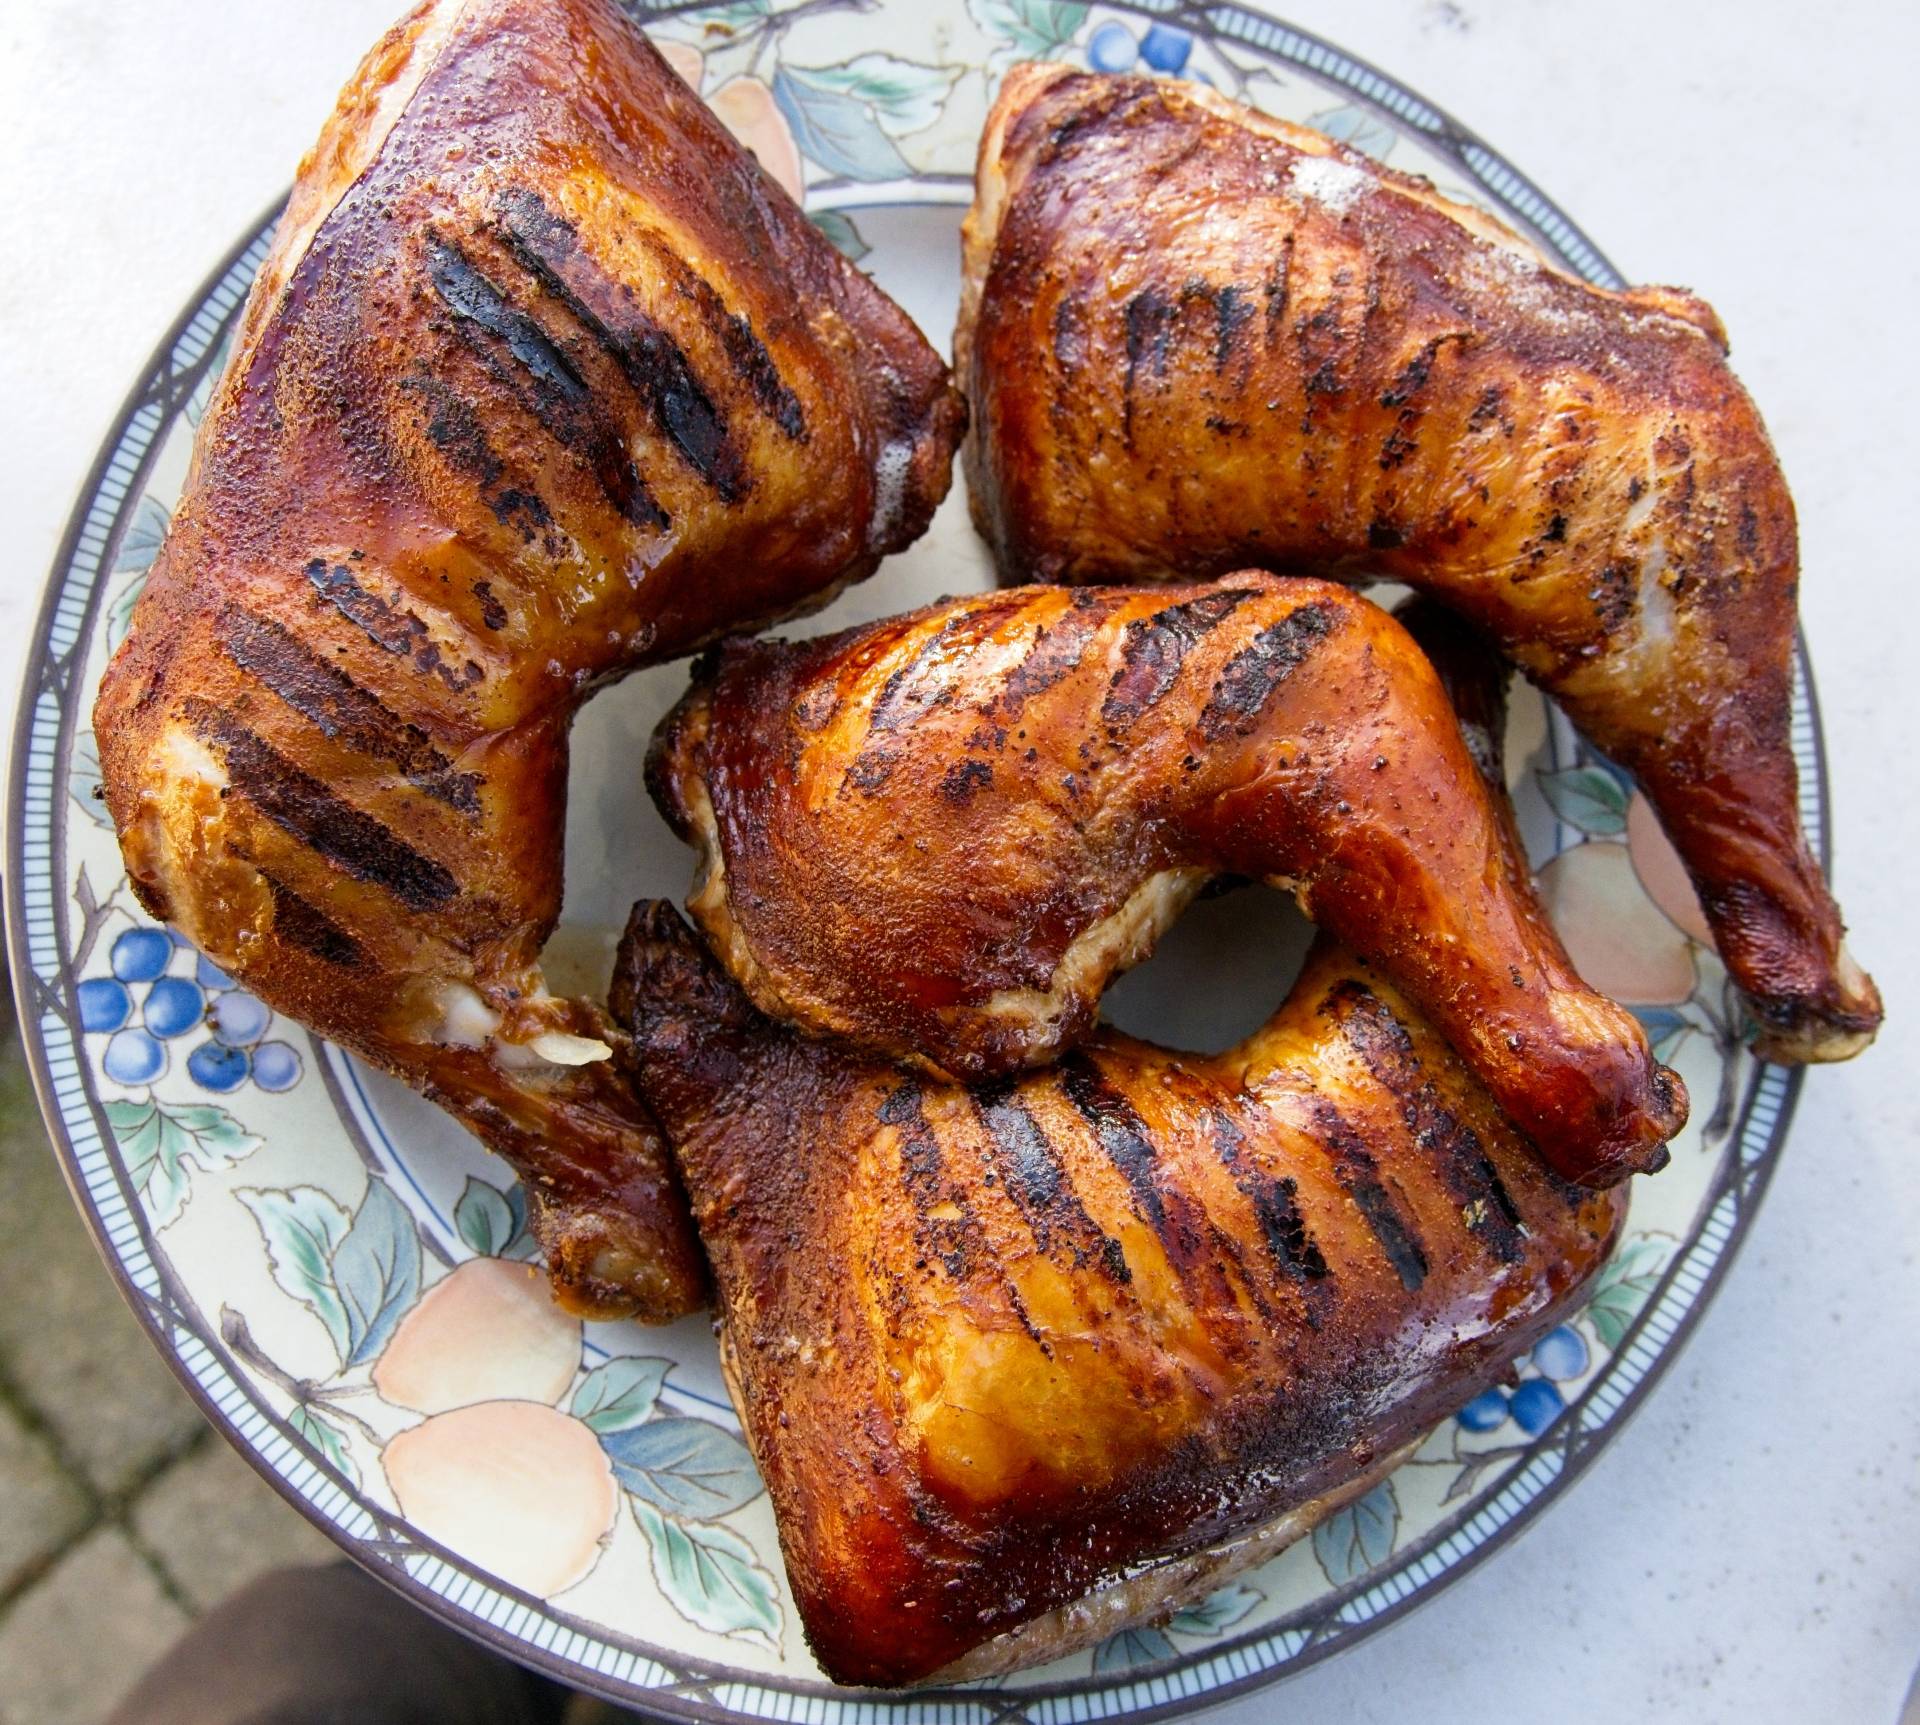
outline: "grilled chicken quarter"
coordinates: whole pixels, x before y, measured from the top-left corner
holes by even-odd
[[[94,711],[107,797],[137,896],[267,1002],[424,1090],[516,1166],[558,1296],[575,1311],[669,1319],[701,1302],[704,1272],[656,1132],[607,1057],[619,1035],[596,1005],[549,995],[537,961],[559,912],[568,727],[598,685],[733,630],[818,605],[920,534],[945,491],[964,412],[941,361],[902,312],[843,260],[608,0],[431,0],[373,48],[305,162],[195,448],[186,492]]]
[[[1006,77],[981,144],[955,353],[975,414],[965,453],[974,516],[1011,583],[1187,580],[1247,567],[1405,581],[1468,616],[1608,754],[1637,777],[1690,871],[1717,943],[1759,1026],[1761,1053],[1791,1061],[1846,1059],[1870,1043],[1882,1017],[1877,990],[1846,952],[1839,913],[1801,829],[1789,732],[1799,562],[1793,503],[1758,411],[1727,365],[1725,333],[1708,305],[1673,288],[1603,291],[1571,278],[1494,219],[1312,131],[1264,116],[1195,84],[1023,65]]]
[[[1243,876],[1291,887],[1307,913],[1392,979],[1564,1176],[1597,1185],[1661,1166],[1686,1113],[1685,1088],[1653,1059],[1637,1020],[1581,983],[1542,912],[1496,796],[1481,779],[1433,669],[1404,629],[1372,602],[1332,583],[1251,572],[1174,588],[1029,588],[961,599],[809,642],[729,641],[658,731],[649,769],[656,801],[703,857],[691,910],[730,971],[766,1013],[951,1078],[980,1079],[1045,1063],[1091,1035],[1106,982],[1138,958],[1212,876]]]

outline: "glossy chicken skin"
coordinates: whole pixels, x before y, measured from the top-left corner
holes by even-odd
[[[197,444],[186,494],[94,713],[109,802],[138,895],[262,998],[424,1089],[521,1170],[558,1294],[572,1309],[667,1319],[700,1302],[704,1273],[656,1133],[607,1059],[615,1034],[597,1005],[547,995],[537,960],[559,910],[568,727],[597,684],[740,627],[817,604],[919,534],[945,489],[964,411],[938,358],[903,313],[842,260],[608,0],[442,0],[413,12],[372,50],[307,159]]]
[[[1371,602],[1331,583],[1249,573],[1174,589],[1026,589],[966,598],[820,640],[729,642],[657,737],[649,775],[667,818],[704,853],[692,909],[715,950],[765,1012],[947,1075],[973,1079],[1043,1063],[1090,1034],[1106,982],[1140,957],[1211,875],[1240,875],[1292,886],[1306,911],[1395,979],[1565,1177],[1601,1184],[1660,1166],[1686,1112],[1680,1082],[1652,1059],[1638,1022],[1579,982],[1514,858],[1433,670],[1403,629]]]
[[[1011,582],[1187,579],[1247,566],[1405,580],[1474,620],[1607,754],[1637,775],[1691,872],[1722,954],[1760,1024],[1762,1052],[1786,1060],[1844,1059],[1869,1043],[1882,1015],[1874,986],[1845,953],[1841,920],[1800,827],[1789,727],[1798,555],[1793,505],[1758,412],[1727,366],[1725,336],[1710,307],[1675,289],[1604,292],[1563,275],[1501,224],[1316,133],[1264,117],[1194,85],[1024,66],[1008,76],[982,142],[956,356],[976,416],[965,454],[975,518]]]
[[[1555,1179],[1406,1000],[1347,953],[1324,943],[1271,1023],[1218,1058],[1175,1055],[1107,1030],[1047,1072],[971,1086],[935,1081],[772,1024],[751,1006],[665,904],[637,908],[617,969],[611,1004],[633,1035],[624,1057],[673,1144],[717,1282],[723,1366],[777,1518],[787,1570],[810,1646],[836,1681],[888,1685],[1009,1670],[1171,1611],[1304,1531],[1576,1306],[1624,1217],[1624,1192],[1595,1194]]]

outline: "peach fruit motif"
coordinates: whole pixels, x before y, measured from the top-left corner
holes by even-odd
[[[1628,1006],[1673,1004],[1688,999],[1695,986],[1693,945],[1646,893],[1626,845],[1600,841],[1577,845],[1553,857],[1538,873],[1541,897],[1577,971],[1588,985]]]
[[[1637,874],[1649,897],[1681,930],[1704,947],[1713,948],[1713,938],[1692,883],[1684,865],[1646,798],[1636,791],[1629,804],[1625,824],[1627,847]]]
[[[538,1597],[556,1594],[580,1581],[592,1570],[615,1520],[619,1494],[612,1467],[594,1432],[580,1420],[539,1402],[496,1400],[437,1414],[389,1439],[382,1462],[401,1515],[422,1532],[508,1584]]]
[[[479,1402],[510,1400],[553,1404],[571,1384],[581,1358],[581,1326],[554,1304],[536,1265],[484,1256],[465,1262],[434,1285],[403,1319],[372,1370],[373,1385],[386,1402],[431,1416]]]

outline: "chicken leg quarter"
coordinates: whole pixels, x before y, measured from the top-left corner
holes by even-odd
[[[547,994],[537,960],[559,912],[569,722],[598,684],[738,628],[819,604],[920,534],[945,490],[964,412],[941,362],[906,316],[835,252],[608,0],[432,0],[393,28],[363,63],[302,169],[195,448],[186,494],[94,711],[107,795],[136,893],[263,999],[425,1090],[519,1169],[558,1296],[576,1310],[670,1318],[703,1297],[700,1259],[656,1132],[608,1057],[619,1036],[597,1005]]]
[[[1846,955],[1840,917],[1801,830],[1788,734],[1798,558],[1793,504],[1757,411],[1728,368],[1723,330],[1707,305],[1674,289],[1603,292],[1566,276],[1500,224],[1313,132],[1256,114],[1200,86],[1028,65],[1008,75],[982,141],[956,355],[976,416],[965,454],[974,514],[1010,582],[1182,580],[1247,567],[1404,580],[1464,613],[1642,785],[1689,869],[1720,950],[1759,1023],[1761,1052],[1788,1061],[1847,1058],[1871,1041],[1882,1014],[1873,983]]]
[[[1541,912],[1433,669],[1406,632],[1372,602],[1332,583],[1249,573],[1174,590],[1030,588],[955,601],[809,643],[729,642],[659,733],[649,772],[662,810],[705,859],[692,907],[715,949],[758,1004],[772,1015],[970,1080],[1041,1063],[1088,1036],[1108,978],[1139,957],[1212,874],[1240,874],[1293,887],[1307,912],[1394,979],[1565,1177],[1599,1184],[1660,1166],[1686,1112],[1683,1087],[1652,1059],[1637,1021],[1581,984]]]

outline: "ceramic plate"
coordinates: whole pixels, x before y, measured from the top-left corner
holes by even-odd
[[[832,1689],[809,1658],[785,1582],[768,1504],[723,1391],[708,1326],[580,1325],[553,1310],[530,1268],[522,1200],[508,1173],[436,1110],[270,1011],[137,911],[98,792],[91,698],[170,520],[192,438],[273,223],[270,216],[223,267],[159,351],[90,476],[54,572],[31,658],[13,759],[7,882],[13,972],[41,1096],[77,1197],[131,1303],[206,1413],[289,1499],[376,1573],[448,1621],[582,1687],[685,1718],[1002,1722],[1144,1718],[1280,1677],[1376,1630],[1509,1538],[1570,1482],[1646,1391],[1724,1271],[1778,1155],[1798,1075],[1753,1062],[1684,878],[1637,795],[1531,693],[1515,702],[1513,785],[1548,895],[1581,970],[1638,1012],[1695,1097],[1695,1120],[1659,1178],[1638,1183],[1628,1233],[1588,1308],[1430,1436],[1400,1471],[1293,1549],[1168,1621],[1000,1683],[886,1698]],[[1500,155],[1393,79],[1243,4],[1090,5],[1060,0],[745,0],[696,10],[635,6],[674,63],[843,248],[943,340],[958,293],[957,232],[982,119],[1003,68],[1026,56],[1197,77],[1269,111],[1316,126],[1499,213],[1596,283],[1620,279],[1581,231]],[[686,678],[674,665],[635,676],[588,707],[576,736],[560,961],[603,976],[610,939],[636,895],[683,896],[691,863],[639,792],[643,742]],[[1188,1046],[1222,1046],[1262,1020],[1284,986],[1301,928],[1279,895],[1244,893],[1198,907],[1110,1003],[1125,1027]],[[989,582],[958,486],[927,537],[811,626],[843,625]],[[1822,833],[1824,784],[1812,694],[1801,664],[1794,731],[1808,830]]]

